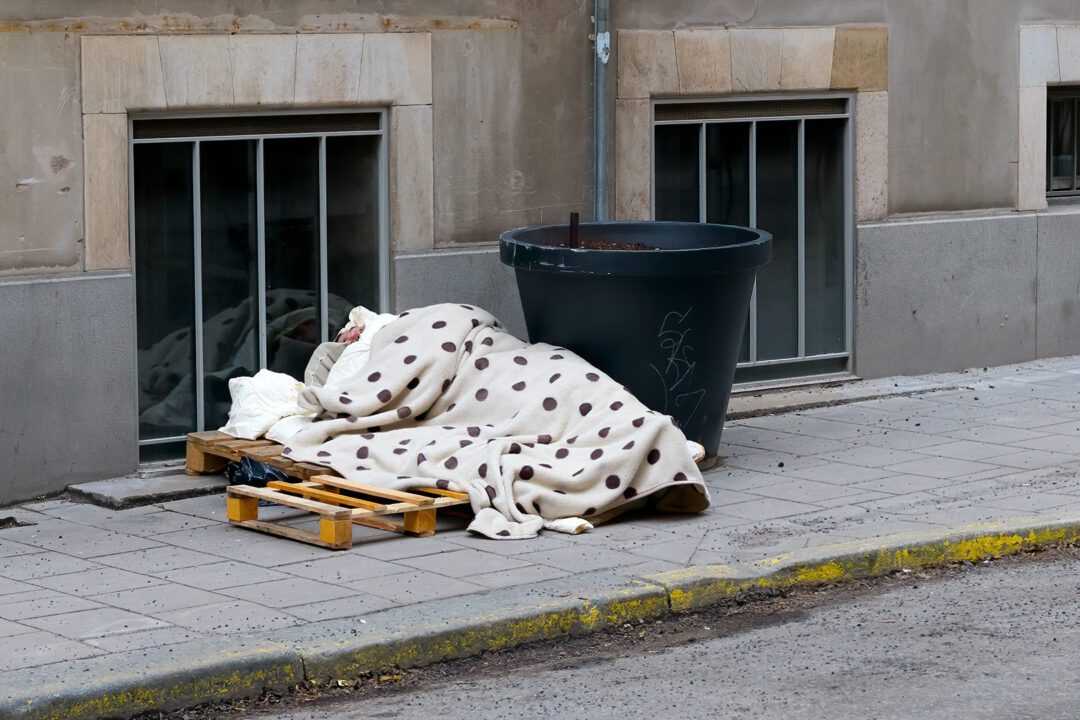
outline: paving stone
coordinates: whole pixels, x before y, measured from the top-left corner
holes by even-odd
[[[55,552],[43,552],[6,558],[0,568],[0,575],[13,580],[29,580],[50,575],[56,575],[100,568],[99,564]]]
[[[156,547],[160,547],[160,543],[145,538],[113,532],[94,527],[66,521],[58,520],[54,523],[28,527],[12,528],[20,535],[12,538],[20,542],[50,550],[62,551],[64,554],[84,558],[89,558]]]
[[[0,638],[6,638],[31,632],[36,632],[36,628],[31,627],[20,623],[4,619],[0,619]],[[1077,499],[1071,498],[1074,502]]]
[[[848,487],[887,493],[893,495],[901,495],[948,486],[955,481],[948,479],[935,478],[924,476],[905,474],[896,474],[877,479],[852,484]]]
[[[96,601],[138,613],[161,612],[229,601],[226,596],[174,583],[168,583],[163,585],[100,594],[92,597]]]
[[[965,460],[961,460],[949,458],[928,458],[923,460],[910,461],[889,466],[886,469],[900,473],[920,475],[939,478],[950,478],[993,469],[993,465]]]
[[[982,407],[993,407],[1018,402],[1018,398],[1014,395],[998,390],[986,388],[975,390],[959,390],[922,394],[921,399],[934,402],[955,404],[977,408]]]
[[[632,554],[654,559],[667,561],[684,565],[689,563],[691,559],[702,543],[703,537],[681,538],[645,544],[626,549]]]
[[[718,488],[710,488],[709,492],[711,503],[713,507],[721,508],[725,506],[757,499],[761,497],[761,493],[751,492],[743,492]]]
[[[818,466],[827,463],[823,459],[809,455],[798,455],[768,451],[761,453],[725,458],[724,465],[736,468],[780,475],[786,475],[795,470]]]
[[[459,578],[501,570],[518,569],[526,567],[531,564],[519,556],[514,558],[467,548],[456,551],[432,556],[423,556],[398,560],[400,564],[450,577]]]
[[[211,495],[161,503],[160,507],[166,510],[189,515],[227,522],[224,497],[217,495]]]
[[[549,566],[533,564],[522,568],[505,570],[477,575],[472,575],[467,578],[470,583],[475,583],[487,588],[498,588],[530,584],[555,579],[569,575],[569,571]]]
[[[366,557],[352,552],[348,552],[321,559],[279,566],[279,570],[300,577],[332,583],[353,582],[367,578],[409,571],[410,567]]]
[[[793,470],[790,474],[798,478],[840,485],[846,485],[886,477],[894,472],[883,468],[873,468],[837,462],[815,466],[810,468]]]
[[[862,436],[879,432],[879,429],[857,424],[837,421],[824,418],[797,414],[767,416],[746,421],[748,426],[792,433],[825,439],[858,441]]]
[[[926,413],[918,415],[914,415],[886,424],[888,429],[908,431],[934,435],[938,435],[964,427],[972,423],[962,420],[937,417]]]
[[[195,632],[189,629],[169,626],[162,628],[84,639],[84,643],[107,652],[118,652],[170,645],[208,637],[208,635]]]
[[[44,549],[21,543],[3,540],[0,540],[0,558],[6,558],[42,552]]]
[[[1079,456],[1061,453],[1032,449],[1000,455],[991,459],[994,464],[1015,468],[1033,469],[1061,465],[1079,460]]]
[[[949,441],[949,438],[943,436],[897,429],[889,429],[878,434],[868,437],[864,442],[871,445],[899,450],[921,450],[934,445]]]
[[[388,608],[397,606],[396,602],[378,596],[365,594],[353,594],[340,598],[294,606],[287,608],[288,613],[304,621],[311,622],[325,620],[356,617]]]
[[[460,546],[446,541],[438,537],[418,538],[405,537],[385,532],[380,532],[377,538],[359,543],[354,543],[352,550],[358,553],[372,558],[390,561],[405,558],[459,550]]]
[[[888,493],[873,491],[857,491],[853,494],[815,500],[812,504],[825,508],[843,507],[855,504],[891,497],[892,495]]]
[[[163,583],[162,579],[117,568],[108,567],[99,569],[45,577],[35,579],[35,585],[79,596],[87,596],[159,585]]]
[[[165,627],[167,623],[150,617],[111,607],[97,608],[28,619],[22,622],[43,630],[48,630],[69,639],[77,640]]]
[[[104,607],[101,603],[89,599],[76,597],[54,591],[44,590],[39,592],[5,596],[1,599],[5,602],[0,603],[0,618],[12,620],[20,620]]]
[[[1079,418],[1060,423],[1039,427],[1039,432],[1059,435],[1076,436],[1080,436],[1080,418]]]
[[[328,600],[333,600],[356,594],[354,590],[331,584],[305,578],[290,578],[287,579],[223,589],[220,593],[242,600],[246,600],[274,608],[285,608]]]
[[[924,450],[926,454],[937,456],[974,461],[985,460],[1015,452],[1015,448],[1005,445],[985,443],[967,440],[957,440],[957,441],[938,444]]]
[[[284,612],[246,601],[235,601],[153,614],[158,618],[172,624],[200,632],[214,634],[248,633],[271,630],[301,624],[301,620]]]
[[[533,562],[558,568],[573,573],[589,572],[594,570],[614,568],[640,563],[641,558],[632,554],[615,550],[602,546],[588,547],[572,547],[563,549],[524,554],[516,557]]]
[[[732,491],[744,491],[784,481],[784,476],[776,474],[743,469],[735,467],[724,467],[706,473],[703,477],[706,484],[710,490],[717,489]]]
[[[820,507],[810,504],[769,498],[727,506],[723,509],[725,513],[753,520],[762,520],[787,517],[820,509]]]
[[[784,483],[779,483],[756,489],[756,494],[768,497],[807,503],[815,503],[821,500],[825,500],[858,494],[858,491],[853,491],[844,486],[811,480],[802,480],[793,478]]]
[[[108,527],[113,530],[132,535],[147,537],[165,534],[171,532],[210,526],[221,524],[219,520],[210,519],[174,512],[161,510],[155,507],[155,512],[135,515],[127,515],[130,511],[123,511],[122,516],[110,521]]]
[[[843,525],[836,529],[835,533],[854,539],[866,539],[901,533],[931,530],[930,524],[910,519],[890,519],[849,525]]]
[[[133,517],[160,512],[160,508],[151,506],[134,508],[126,510],[119,510],[83,502],[67,502],[39,511],[44,514],[71,522],[99,527],[103,527],[107,524],[111,524],[128,517]]]
[[[327,551],[322,548],[281,538],[260,535],[246,530],[242,539],[238,539],[236,543],[219,549],[215,553],[224,558],[266,567],[271,567],[305,561],[326,558]]]
[[[209,564],[154,573],[156,577],[166,580],[205,590],[214,590],[290,578],[288,574],[260,566],[234,561],[224,561]]]
[[[1023,448],[1027,449],[1070,454],[1080,456],[1080,437],[1073,437],[1061,435],[1050,435],[1034,439],[1018,441],[1011,444],[1018,448]]]
[[[1066,494],[1046,493],[1034,493],[997,499],[987,504],[992,507],[1023,512],[1034,512],[1051,510],[1075,503],[1077,498]]]
[[[35,584],[31,584],[0,577],[0,602],[7,602],[9,596],[26,593],[27,592],[40,590],[39,586]]]
[[[445,538],[448,543],[481,551],[506,556],[512,556],[523,553],[544,550],[564,548],[579,540],[583,535],[569,535],[549,531],[545,531],[536,537],[518,541],[501,541],[473,534],[453,535]],[[585,535],[595,533],[595,529]]]
[[[923,454],[873,445],[860,445],[853,448],[840,452],[825,453],[819,457],[825,461],[835,462],[872,468],[877,468],[908,461],[921,459],[927,456]]]
[[[860,503],[860,506],[875,511],[898,515],[913,515],[923,513],[939,505],[948,504],[948,500],[940,496],[927,492],[913,492],[905,495],[899,495]]]
[[[37,666],[101,654],[100,649],[47,632],[36,631],[5,638],[3,642],[3,652],[0,652],[0,671]]]
[[[219,562],[222,557],[166,545],[151,549],[105,556],[98,559],[100,563],[136,572],[149,574],[181,568],[205,565]]]
[[[368,592],[403,605],[476,592],[484,589],[481,585],[423,571],[416,571],[374,578],[371,582],[354,584],[355,589]]]

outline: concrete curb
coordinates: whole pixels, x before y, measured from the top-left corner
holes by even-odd
[[[546,640],[582,634],[748,597],[751,593],[878,576],[901,570],[1005,556],[1038,548],[1080,541],[1080,514],[1020,518],[969,524],[949,531],[906,533],[803,550],[750,563],[693,567],[635,578],[604,572],[575,576],[528,587],[511,588],[382,611],[359,618],[328,621],[240,638],[222,637],[0,673],[0,717],[39,720],[78,720],[103,717],[124,718],[148,711],[177,709],[207,702],[255,696],[266,690],[284,691],[302,681],[355,677],[360,673],[396,667],[410,668]]]

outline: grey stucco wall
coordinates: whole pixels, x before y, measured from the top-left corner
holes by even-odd
[[[90,274],[47,279],[33,278],[0,282],[0,336],[0,458],[4,459],[0,475],[0,503],[61,490],[71,483],[134,472],[137,462],[135,403],[135,362],[133,282],[129,274]]]

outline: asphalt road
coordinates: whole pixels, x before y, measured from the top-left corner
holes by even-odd
[[[495,656],[448,675],[435,673],[419,687],[304,706],[271,717],[290,720],[480,718],[600,718],[613,720],[684,718],[824,719],[925,718],[1080,719],[1080,555],[1070,550],[1043,561],[1030,559],[975,567],[936,578],[909,577],[865,590],[839,590],[834,598],[771,608],[716,623],[703,616],[673,646],[672,628],[666,639],[569,644],[570,652],[551,649],[534,659]],[[656,636],[657,627],[645,627],[640,635]]]

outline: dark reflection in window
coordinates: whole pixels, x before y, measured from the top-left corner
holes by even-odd
[[[189,143],[134,146],[134,166],[135,280],[138,300],[137,313],[139,424],[141,439],[176,437],[196,429],[195,383],[194,296],[193,145]]]

